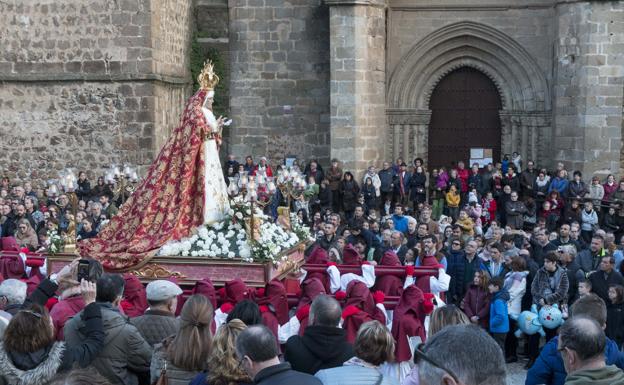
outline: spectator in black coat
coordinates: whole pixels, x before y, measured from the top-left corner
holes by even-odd
[[[240,334],[236,342],[236,354],[242,366],[247,373],[253,380],[255,384],[262,385],[323,385],[320,381],[311,375],[299,372],[291,369],[291,365],[287,362],[281,363],[278,357],[278,348],[275,342],[275,337],[271,331],[266,327],[261,325],[255,325],[248,328]]]
[[[330,296],[322,295],[315,298],[311,306],[307,325],[303,336],[296,335],[289,338],[286,344],[284,354],[285,360],[289,362],[294,370],[306,373],[313,374],[322,369],[327,369],[340,366],[354,355],[352,344],[347,343],[344,329],[340,328],[341,308],[339,303]]]
[[[74,190],[79,200],[87,201],[91,196],[91,189],[90,182],[87,180],[85,171],[80,171],[78,177],[77,185],[79,186]]]
[[[464,282],[465,264],[465,253],[461,246],[461,240],[452,240],[451,249],[447,256],[447,273],[452,277],[447,295],[448,302],[454,304],[459,304],[463,298],[463,294],[465,294],[465,286],[466,282]]]
[[[615,270],[615,258],[607,255],[602,257],[598,270],[594,272],[588,277],[592,285],[592,291],[601,298],[608,304],[610,302],[608,294],[609,287],[613,285],[624,285],[624,279],[620,273]]]

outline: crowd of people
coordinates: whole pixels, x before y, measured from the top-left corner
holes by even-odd
[[[342,169],[337,159],[324,169],[315,159],[305,164],[294,163],[308,179],[307,188],[291,203],[300,220],[311,227],[315,240],[305,253],[310,270],[297,277],[301,289],[296,299],[288,296],[283,282],[273,281],[257,291],[238,279],[217,290],[207,277],[186,294],[174,281],[154,281],[145,288],[131,275],[103,274],[100,263],[88,259],[90,275],[78,283],[75,263],[52,279],[46,279],[35,289],[36,280],[6,279],[0,286],[0,326],[4,326],[5,340],[0,349],[0,374],[8,384],[25,373],[34,373],[20,384],[48,383],[58,376],[80,378],[81,372],[67,369],[74,366],[94,366],[105,384],[152,384],[165,377],[173,384],[275,384],[301,382],[307,384],[505,384],[505,364],[526,358],[527,384],[581,384],[587,378],[611,384],[623,383],[624,353],[624,279],[621,274],[624,257],[624,180],[618,183],[613,175],[584,182],[581,172],[569,172],[560,163],[555,170],[539,169],[529,160],[525,169],[516,153],[501,162],[467,169],[461,160],[451,168],[427,168],[422,160],[386,162],[380,171],[371,165],[361,179]],[[5,177],[0,183],[1,230],[3,239],[31,250],[44,248],[51,231],[83,238],[93,237],[117,211],[111,187],[101,177],[92,189],[83,172],[79,173],[77,209],[73,208],[66,193],[51,197],[45,189],[34,190],[29,183],[13,184]],[[516,320],[522,311],[557,305],[566,321],[561,328],[545,329],[545,339],[536,334],[518,338]],[[223,170],[230,184],[243,173],[278,175],[264,157],[256,164],[249,155],[242,164],[230,155]],[[277,207],[285,203],[277,193],[274,204],[266,206],[267,213],[277,218]],[[33,341],[15,340],[15,333],[32,336]]]

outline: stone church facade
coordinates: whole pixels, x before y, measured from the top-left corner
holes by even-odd
[[[53,2],[38,0],[22,6],[0,5],[0,21],[7,29],[0,58],[0,164],[8,165],[10,173],[22,168],[47,176],[65,164],[94,171],[114,161],[148,165],[179,118],[184,99],[191,93],[188,57],[193,31],[207,31],[200,40],[219,49],[228,60],[229,112],[235,123],[226,135],[227,151],[239,156],[268,154],[274,162],[292,154],[305,159],[315,157],[325,164],[333,157],[343,160],[347,169],[362,171],[367,165],[400,157],[409,160],[418,157],[435,166],[443,160],[467,160],[470,147],[490,147],[496,156],[516,152],[549,168],[562,161],[568,168],[590,173],[621,173],[624,156],[622,150],[624,75],[624,1],[520,0],[268,0],[110,0]]]

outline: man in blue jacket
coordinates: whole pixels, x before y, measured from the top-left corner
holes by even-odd
[[[558,335],[547,342],[534,364],[527,373],[525,385],[564,385],[567,376],[562,358],[558,348]],[[601,325],[606,326],[606,306],[603,300],[594,294],[591,294],[578,299],[572,306],[570,310],[571,317],[582,316],[593,319]],[[620,352],[616,343],[608,337],[605,351],[606,365],[615,365],[621,369],[624,369],[624,353]]]

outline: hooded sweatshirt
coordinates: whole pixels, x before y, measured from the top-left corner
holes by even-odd
[[[294,370],[306,373],[313,374],[322,369],[327,369],[340,366],[354,355],[352,345],[346,342],[346,338],[345,331],[337,327],[321,326],[308,326],[303,336],[293,336],[289,338],[286,344],[284,354],[285,360],[289,362]]]
[[[616,366],[606,366],[599,369],[581,370],[573,373],[568,376],[564,385],[584,385],[588,384],[597,385],[624,385],[624,372]]]
[[[490,304],[490,332],[495,333],[505,333],[509,332],[509,323],[507,303],[510,298],[509,291],[502,289],[494,294]]]

